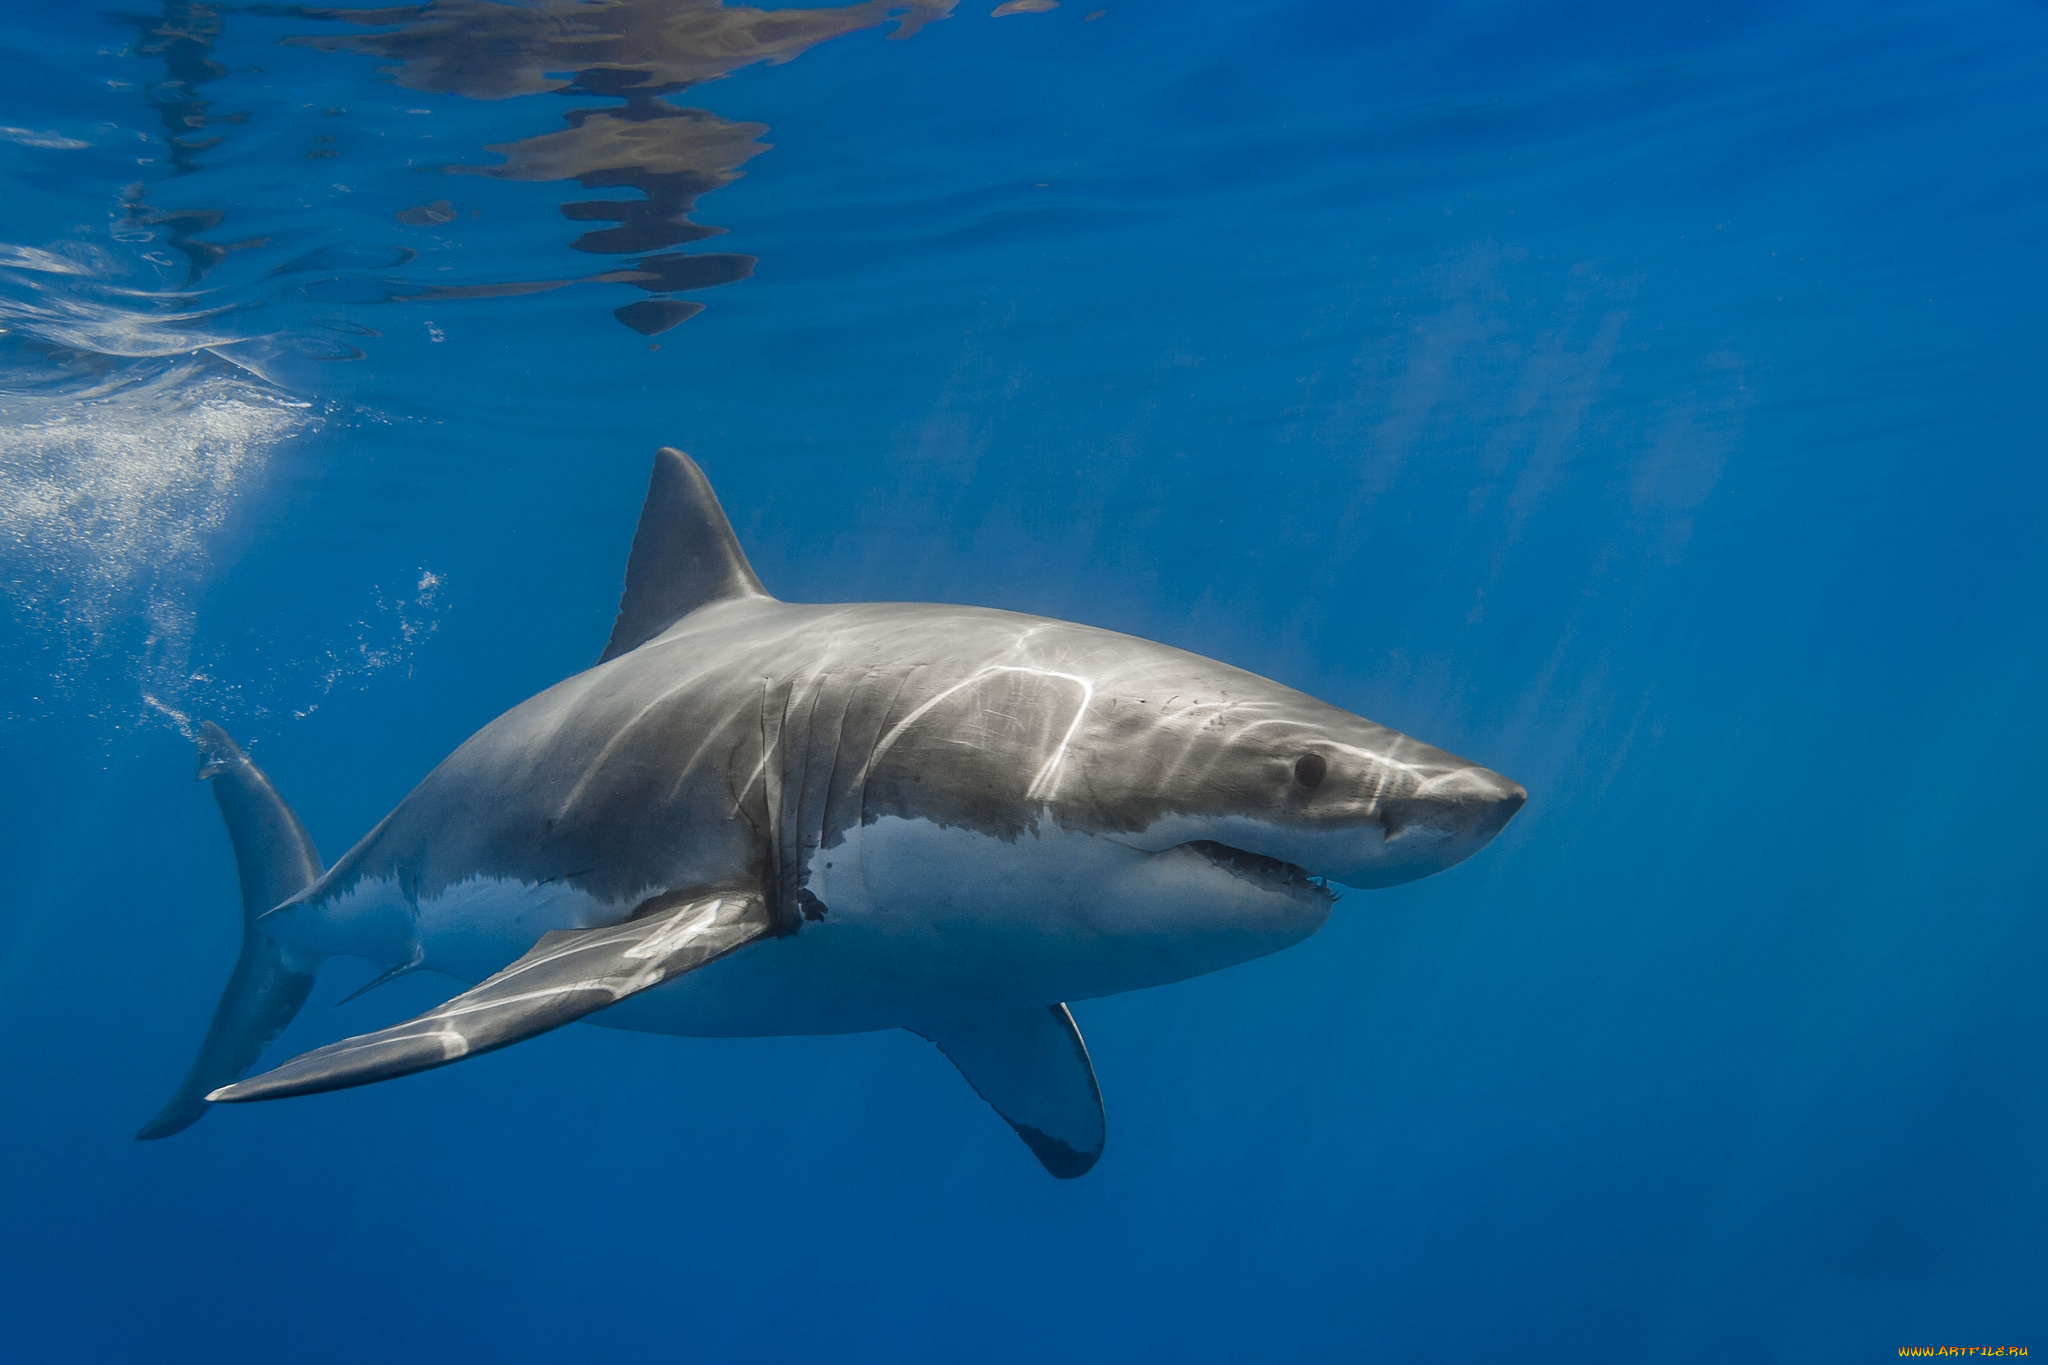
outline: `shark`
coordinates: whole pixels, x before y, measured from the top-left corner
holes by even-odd
[[[610,638],[597,664],[519,704],[476,731],[331,867],[267,777],[217,723],[199,728],[200,758],[233,844],[243,902],[243,948],[188,1075],[140,1139],[181,1132],[213,1107],[330,1091],[451,1065],[576,1021],[685,1037],[811,1035],[906,1029],[934,1043],[1055,1178],[1084,1175],[1099,1159],[1107,1135],[1100,1088],[1070,1003],[1159,986],[1262,957],[1303,941],[1325,924],[1340,888],[1388,888],[1452,867],[1490,842],[1526,802],[1527,790],[1501,774],[1261,676],[1163,644],[1063,620],[971,606],[892,603],[798,604],[772,598],[751,567],[705,474],[687,455],[658,452]],[[416,1018],[314,1049],[244,1078],[307,1000],[322,964],[337,956],[367,960],[380,982],[424,968],[469,987]]]

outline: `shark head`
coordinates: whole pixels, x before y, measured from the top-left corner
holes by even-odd
[[[1442,871],[1470,857],[1497,836],[1527,800],[1523,786],[1483,766],[1264,679],[1239,674],[1225,687],[1210,686],[1171,698],[1119,697],[1091,725],[1079,759],[1085,802],[1099,812],[1120,812],[1125,843],[1152,853],[1187,846],[1238,869],[1266,865],[1275,876],[1333,881],[1361,889],[1392,886]]]
[[[974,883],[979,898],[1014,884],[1021,902],[1077,905],[1090,934],[1146,940],[1163,980],[1274,950],[1315,931],[1329,911],[1332,882],[1363,889],[1392,886],[1444,870],[1471,856],[1498,835],[1526,801],[1525,788],[1496,772],[1270,680],[1171,648],[1087,628],[1039,625],[1016,650],[918,703],[884,738],[865,799],[869,816],[892,813],[995,836],[976,862],[937,876],[920,860],[899,889],[907,902],[935,884]]]

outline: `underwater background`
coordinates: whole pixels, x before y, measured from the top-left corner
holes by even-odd
[[[2048,344],[2048,4],[1131,1],[749,9],[694,0],[446,0],[383,12],[132,0],[117,8],[10,3],[0,47],[0,857],[0,1355],[15,1360],[1861,1361],[1935,1344],[2048,1347]],[[1281,955],[1168,988],[1076,1004],[1109,1110],[1108,1153],[1085,1180],[1054,1182],[929,1045],[908,1034],[697,1041],[574,1027],[430,1076],[215,1115],[169,1142],[133,1141],[189,1064],[240,938],[232,858],[186,734],[215,718],[251,748],[332,861],[465,735],[603,648],[653,450],[670,443],[703,462],[769,590],[790,600],[953,600],[1069,617],[1220,656],[1522,780],[1531,803],[1492,848],[1436,878],[1345,898],[1321,935]],[[271,1060],[422,1010],[454,987],[417,975],[337,1007],[372,969],[337,960]]]

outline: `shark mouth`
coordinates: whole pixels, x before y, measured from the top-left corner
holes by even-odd
[[[1310,893],[1333,901],[1337,898],[1324,881],[1314,877],[1298,865],[1209,840],[1194,840],[1179,846],[1199,854],[1226,872],[1267,889],[1289,894]]]

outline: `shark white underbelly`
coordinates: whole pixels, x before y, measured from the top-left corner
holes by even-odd
[[[1162,853],[1055,830],[1027,832],[1014,840],[888,816],[812,854],[813,919],[801,932],[768,940],[755,951],[724,957],[591,1016],[591,1023],[637,1031],[694,1036],[825,1034],[913,1028],[996,1005],[1019,1008],[1101,997],[1181,980],[1285,948],[1315,932],[1327,917],[1331,898],[1322,889],[1242,869],[1242,901],[1223,905],[1204,895],[1209,859],[1178,848]],[[513,964],[545,933],[618,924],[633,905],[598,900],[567,884],[472,878],[418,904],[419,965],[474,985]],[[365,895],[398,898],[397,885],[387,880]],[[1189,906],[1211,910],[1201,922],[1190,922]],[[1079,883],[1080,896],[1047,894]]]

